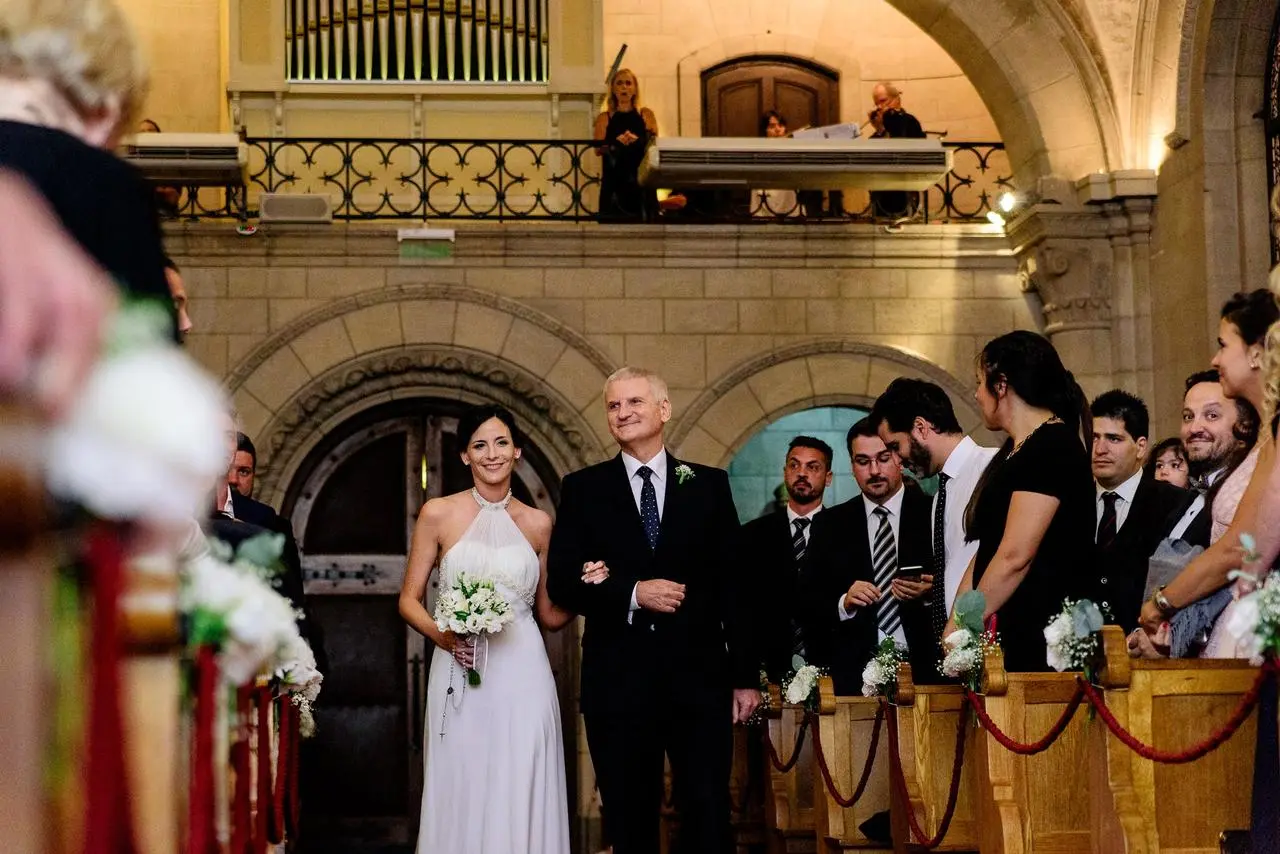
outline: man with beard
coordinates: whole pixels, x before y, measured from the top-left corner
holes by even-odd
[[[902,464],[917,478],[938,477],[938,488],[930,509],[932,562],[926,569],[932,574],[934,586],[928,601],[931,631],[938,642],[952,609],[961,580],[979,545],[977,540],[966,541],[964,515],[975,487],[998,449],[980,446],[963,433],[947,393],[939,385],[919,379],[900,378],[893,381],[875,402],[871,416],[885,445],[896,453]],[[938,679],[935,667],[924,678]],[[921,674],[912,674],[922,682]]]
[[[831,484],[833,451],[826,442],[809,436],[796,436],[789,444],[783,468],[786,505],[743,526],[743,535],[746,552],[753,564],[753,583],[757,590],[769,591],[768,604],[770,612],[761,619],[764,668],[771,681],[778,683],[791,667],[794,655],[806,658],[805,627],[798,591],[799,580],[815,517],[823,508],[823,492]]]
[[[1186,498],[1166,536],[1170,539],[1179,539],[1191,545],[1208,546],[1211,529],[1210,503],[1206,496],[1247,453],[1256,439],[1258,424],[1256,413],[1244,398],[1230,399],[1224,394],[1216,370],[1207,370],[1192,375],[1187,379],[1180,434],[1188,460],[1193,493]]]
[[[871,418],[863,418],[852,427],[847,436],[854,477],[862,493],[858,497],[821,513],[815,523],[801,583],[811,630],[806,635],[808,662],[829,668],[837,695],[860,695],[864,667],[885,637],[907,648],[914,671],[936,670],[937,658],[924,598],[933,585],[926,568],[932,563],[929,542],[929,499],[916,485],[904,486],[899,458],[882,441]]]

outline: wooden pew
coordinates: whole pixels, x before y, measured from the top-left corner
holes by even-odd
[[[1089,730],[1087,708],[1082,705],[1058,738],[1043,752],[1025,757],[1006,748],[985,730],[979,730],[973,760],[975,793],[979,817],[979,841],[982,854],[1028,854],[1032,852],[1060,852],[1064,854],[1089,851],[1090,842],[1089,793],[1086,774]],[[999,730],[1022,744],[1044,737],[1063,714],[1078,689],[1075,673],[1005,673],[1002,652],[997,649],[986,655],[983,698],[987,714]]]
[[[806,733],[797,762],[789,772],[781,773],[775,768],[766,750],[762,760],[766,772],[765,801],[765,821],[767,849],[771,854],[807,854],[817,851],[817,836],[815,826],[815,802],[822,798],[821,779],[814,790],[816,770],[811,735]],[[784,705],[778,686],[771,684],[769,709],[764,713],[768,734],[780,760],[785,763],[792,758],[798,733],[805,717],[805,710],[799,706]]]
[[[904,663],[899,671],[897,705],[892,710],[897,719],[899,748],[907,801],[903,801],[891,785],[891,814],[896,851],[908,851],[908,843],[918,842],[911,834],[907,813],[909,804],[924,833],[937,835],[946,808],[955,755],[956,739],[964,693],[956,686],[913,684],[910,665]],[[956,807],[947,834],[935,850],[946,852],[978,850],[978,820],[974,780],[975,730],[971,722],[965,734],[965,755]]]
[[[831,678],[823,676],[820,682],[819,737],[824,757],[836,788],[843,798],[852,797],[867,761],[880,702],[877,698],[835,697]],[[815,798],[815,826],[820,851],[826,854],[847,850],[871,852],[888,852],[893,850],[869,839],[859,829],[860,825],[875,814],[889,809],[889,757],[887,724],[881,724],[874,763],[863,793],[851,807],[842,807],[835,799],[826,785],[816,758],[813,767]]]
[[[1087,740],[1092,854],[1157,854],[1163,850],[1185,854],[1219,852],[1219,832],[1249,827],[1257,713],[1247,719],[1231,739],[1203,758],[1181,765],[1159,764],[1138,755],[1097,722]],[[1255,682],[1259,669],[1239,660],[1130,660],[1121,628],[1106,626],[1102,637],[1107,666],[1102,675],[1107,706],[1120,724],[1143,743],[1167,751],[1182,750],[1201,742],[1223,725]]]

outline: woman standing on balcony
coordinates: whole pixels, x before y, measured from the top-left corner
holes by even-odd
[[[596,118],[594,138],[604,143],[595,150],[603,158],[600,188],[600,220],[605,221],[653,221],[657,214],[656,190],[641,187],[638,182],[638,170],[650,141],[658,136],[657,120],[650,110],[641,106],[638,80],[631,70],[624,68],[616,72],[611,83],[607,111]]]

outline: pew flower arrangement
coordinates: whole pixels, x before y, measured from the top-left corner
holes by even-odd
[[[985,595],[975,590],[964,593],[957,599],[954,610],[957,629],[944,639],[944,646],[947,651],[939,667],[943,675],[960,680],[976,692],[981,683],[985,653],[989,648],[998,646],[998,639],[993,633],[985,630],[983,624],[983,615],[985,611]]]
[[[1047,646],[1047,663],[1058,672],[1081,670],[1090,681],[1098,670],[1101,651],[1099,635],[1104,622],[1103,615],[1096,604],[1087,599],[1075,601],[1066,598],[1061,612],[1050,621],[1043,631]]]
[[[795,705],[802,705],[812,710],[816,710],[819,701],[818,692],[818,684],[823,671],[816,666],[805,663],[799,656],[794,656],[793,663],[795,668],[793,673],[782,681],[782,695],[785,702]]]
[[[287,694],[299,711],[299,733],[304,738],[311,738],[316,733],[312,705],[318,697],[324,677],[317,669],[314,652],[308,643],[299,635],[294,635],[280,657],[280,662],[273,675],[282,693]]]
[[[1280,656],[1280,573],[1271,572],[1260,586],[1240,599],[1228,613],[1226,631],[1237,641],[1237,649],[1241,656],[1247,656],[1255,666],[1261,665],[1267,656]],[[1256,563],[1259,558],[1253,537],[1247,533],[1240,536],[1246,563]]]
[[[863,685],[862,692],[864,697],[884,696],[892,701],[897,691],[899,667],[906,658],[906,649],[898,644],[892,637],[886,637],[881,643],[876,654],[868,663],[863,672]]]

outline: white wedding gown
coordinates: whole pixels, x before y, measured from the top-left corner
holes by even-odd
[[[467,685],[466,674],[443,649],[435,648],[430,669],[424,740],[425,780],[417,854],[569,854],[568,810],[561,724],[556,688],[540,631],[531,611],[539,579],[539,557],[505,509],[510,499],[497,504],[488,503],[472,490],[481,510],[462,538],[444,556],[440,567],[442,590],[461,573],[492,580],[511,606],[516,618],[486,640],[480,639],[476,665],[483,683],[475,689]]]

